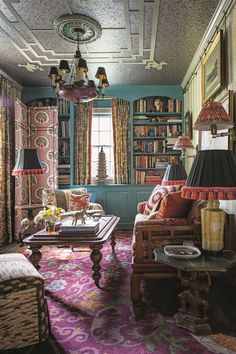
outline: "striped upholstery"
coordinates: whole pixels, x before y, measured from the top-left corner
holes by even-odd
[[[15,349],[38,343],[43,341],[49,336],[49,321],[47,305],[44,295],[44,279],[23,254],[4,254],[0,255],[0,350]]]

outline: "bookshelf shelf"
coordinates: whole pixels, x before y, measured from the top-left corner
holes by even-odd
[[[150,96],[134,101],[133,113],[133,160],[135,183],[138,184],[160,184],[166,168],[168,164],[177,159],[181,152],[177,150],[173,150],[173,147],[178,137],[182,130],[182,104],[181,100],[172,98],[165,96]]]
[[[62,99],[58,99],[58,182],[59,186],[62,185],[70,185],[70,103]]]

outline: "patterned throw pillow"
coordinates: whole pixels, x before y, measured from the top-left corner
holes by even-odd
[[[78,195],[72,194],[70,195],[69,204],[69,210],[71,211],[75,211],[83,209],[88,209],[90,200],[91,194],[86,194]]]
[[[158,210],[161,201],[163,197],[169,193],[174,192],[181,190],[182,186],[181,185],[177,186],[163,186],[157,185],[154,189],[144,209],[144,215],[148,215]]]
[[[159,220],[166,218],[180,218],[187,217],[189,211],[192,203],[192,200],[181,198],[181,191],[177,191],[179,192],[173,192],[168,194],[163,197],[160,206],[159,210],[156,216],[156,219]]]
[[[71,189],[65,190],[46,188],[44,188],[42,192],[42,199],[43,205],[48,206],[52,205],[58,207],[60,207],[66,211],[69,209],[69,198],[71,194],[72,193],[78,195],[84,194],[88,192],[87,191],[86,188],[80,188],[69,190]]]

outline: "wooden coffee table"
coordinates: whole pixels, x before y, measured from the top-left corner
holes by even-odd
[[[29,246],[30,250],[32,251],[29,257],[29,259],[34,266],[38,269],[41,268],[39,264],[42,257],[42,253],[40,252],[40,248],[45,245],[55,245],[59,246],[62,245],[67,246],[73,245],[73,247],[78,247],[88,245],[91,251],[90,258],[92,262],[92,270],[93,272],[92,277],[94,280],[96,286],[100,289],[99,282],[101,275],[100,271],[101,269],[100,262],[102,258],[102,250],[104,242],[110,237],[111,241],[112,252],[114,252],[116,242],[115,241],[115,230],[120,218],[115,216],[101,216],[99,224],[99,230],[94,234],[87,234],[77,233],[74,235],[69,235],[61,234],[58,230],[57,232],[49,233],[45,229],[38,232],[24,239],[23,242],[24,244]]]

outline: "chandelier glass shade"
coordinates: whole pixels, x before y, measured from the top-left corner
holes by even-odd
[[[109,83],[107,77],[106,72],[104,67],[98,67],[95,77],[99,80],[97,88],[94,81],[88,79],[88,68],[86,60],[82,58],[79,46],[80,43],[88,43],[93,41],[100,37],[101,33],[101,26],[94,20],[86,16],[80,15],[66,15],[57,19],[54,23],[54,27],[57,33],[64,39],[77,43],[77,48],[70,66],[67,60],[61,60],[58,69],[56,66],[52,66],[50,70],[49,77],[51,80],[51,84],[54,89],[56,89],[59,96],[69,101],[73,101],[81,103],[91,101],[100,95],[104,96],[105,92],[105,88],[109,87]]]

